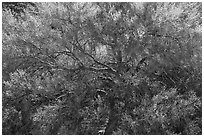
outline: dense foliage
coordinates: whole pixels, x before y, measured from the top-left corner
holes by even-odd
[[[202,133],[202,62],[201,57],[202,33],[202,3],[99,3],[14,3],[16,9],[21,9],[17,15],[13,7],[7,3],[3,3],[2,20],[2,67],[3,73],[2,86],[2,110],[3,134],[19,135],[24,134],[42,135],[67,134],[88,134],[92,135],[103,134],[108,135],[112,134],[117,135],[145,135],[160,134],[164,135],[183,134],[193,135]]]

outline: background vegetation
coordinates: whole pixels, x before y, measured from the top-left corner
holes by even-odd
[[[160,134],[164,135],[183,134],[193,135],[202,133],[202,62],[201,58],[202,34],[202,3],[78,3],[22,3],[3,3],[2,22],[2,67],[3,71],[2,88],[2,122],[3,134],[17,135],[24,134],[40,135],[57,134],[88,134],[92,135],[103,134],[108,135],[112,134],[117,135],[145,135]]]

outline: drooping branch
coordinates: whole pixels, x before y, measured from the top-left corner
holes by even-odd
[[[156,32],[150,32],[152,33],[148,33],[148,35],[156,37],[164,38],[168,38],[173,40],[177,42],[180,47],[181,47],[182,44],[181,43],[179,39],[179,38],[171,36],[172,35],[168,35],[156,34]]]
[[[63,54],[71,57],[79,62],[79,64],[83,66],[83,64],[80,59],[76,57],[76,56],[73,52],[67,51],[59,51],[61,52],[57,52],[53,53],[57,55],[54,56],[57,57]]]
[[[76,42],[78,43],[75,44],[73,43],[78,50],[79,50],[85,55],[92,59],[95,63],[104,67],[106,67],[102,69],[108,69],[112,71],[112,73],[116,73],[117,71],[111,67],[107,65],[96,60],[93,56],[86,52],[80,47],[83,45],[80,44],[78,40]],[[86,43],[85,41],[85,43],[84,46]]]

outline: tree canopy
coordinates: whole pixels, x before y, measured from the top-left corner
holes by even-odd
[[[43,135],[82,134],[95,135],[99,134],[112,135],[150,135],[157,134],[164,135],[187,134],[191,135],[202,134],[202,48],[202,3],[197,2],[175,3],[169,2],[164,3],[152,2],[137,3],[127,2],[116,2],[106,3],[102,2],[70,3],[57,2],[47,3],[3,3],[2,20],[2,86],[2,110],[3,134],[20,135],[34,135],[39,134]]]

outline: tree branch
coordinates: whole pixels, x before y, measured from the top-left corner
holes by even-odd
[[[70,56],[74,59],[78,61],[80,65],[84,65],[83,64],[80,59],[76,57],[76,56],[73,52],[67,51],[59,51],[61,52],[56,52],[53,54],[58,54],[54,57],[60,56],[62,54],[66,54],[64,55]]]
[[[94,62],[109,69],[110,70],[114,73],[115,73],[118,72],[109,66],[98,61],[92,56],[88,53],[84,51],[81,47],[81,45],[78,41],[77,39],[76,41],[78,45],[74,44],[76,47],[78,49],[84,54],[91,58]],[[85,43],[84,46],[86,43],[85,41]],[[106,70],[107,70],[107,69],[106,68]]]

